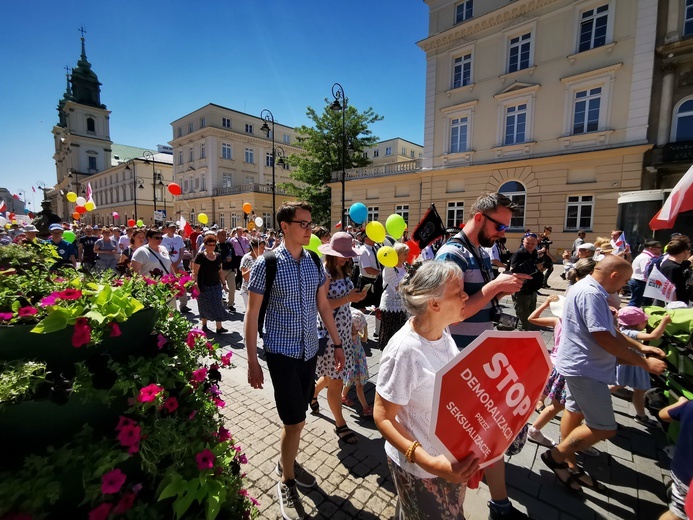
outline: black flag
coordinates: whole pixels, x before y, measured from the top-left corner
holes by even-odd
[[[427,211],[412,233],[412,239],[416,241],[421,249],[423,249],[429,244],[439,237],[443,236],[445,233],[445,229],[444,224],[433,203],[430,207]]]

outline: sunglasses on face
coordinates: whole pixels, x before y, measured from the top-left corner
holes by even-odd
[[[213,242],[209,241],[211,242],[205,242],[205,245],[209,246],[212,245],[212,246],[216,245],[217,242]]]
[[[507,230],[509,227],[509,225],[502,224],[502,223],[496,220],[488,215],[481,213],[481,215],[496,225],[496,230],[500,232],[503,231]]]
[[[536,234],[532,233],[528,233],[524,235],[524,238],[532,238],[536,239],[538,238]]]

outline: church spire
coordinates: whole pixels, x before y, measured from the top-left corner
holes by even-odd
[[[101,108],[107,108],[100,101],[100,83],[97,76],[93,71],[86,55],[84,34],[87,32],[82,25],[79,30],[82,34],[81,39],[81,55],[76,67],[72,71],[71,77],[72,89],[72,99],[78,103],[89,106]]]

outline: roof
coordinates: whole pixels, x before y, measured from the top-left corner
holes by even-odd
[[[130,159],[140,159],[144,160],[144,153],[147,152],[153,153],[154,162],[169,164],[173,164],[173,157],[171,154],[161,153],[154,153],[151,149],[113,143],[111,147],[111,166],[116,166],[125,162]]]

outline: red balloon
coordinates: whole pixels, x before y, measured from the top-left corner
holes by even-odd
[[[127,222],[127,225],[130,227],[134,227],[136,223],[137,222],[133,219],[129,219]]]
[[[176,183],[170,183],[168,186],[168,190],[172,195],[177,196],[182,194],[182,190],[180,186]]]
[[[86,208],[83,206],[76,206],[75,209],[76,212],[80,214],[83,214],[87,212]]]
[[[407,259],[407,263],[411,264],[414,262],[421,252],[421,250],[418,244],[415,240],[410,240],[405,243],[409,248],[409,253]]]

